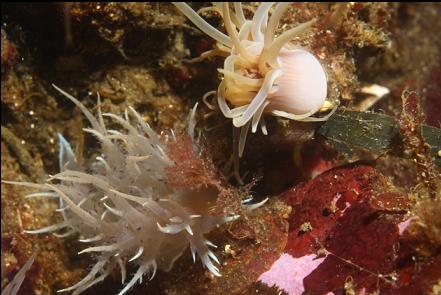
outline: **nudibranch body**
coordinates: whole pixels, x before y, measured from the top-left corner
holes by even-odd
[[[263,114],[267,114],[302,121],[322,121],[327,119],[333,112],[321,118],[311,117],[322,109],[326,101],[327,95],[327,76],[324,69],[316,57],[307,50],[289,43],[293,38],[305,32],[314,24],[315,20],[304,23],[286,31],[275,39],[275,33],[281,18],[289,6],[289,3],[278,3],[269,18],[268,14],[274,3],[262,3],[255,12],[251,21],[245,18],[241,3],[234,2],[234,12],[230,7],[229,3],[216,4],[212,9],[220,13],[223,18],[227,35],[214,28],[204,20],[186,4],[181,2],[173,4],[194,23],[198,28],[217,41],[217,48],[203,54],[202,57],[227,54],[223,68],[218,70],[223,74],[223,78],[218,88],[217,95],[218,105],[224,116],[231,119],[235,127],[241,128],[239,140],[236,149],[236,160],[242,156],[249,128],[254,134],[259,124],[264,135],[268,134]]]
[[[182,171],[171,146],[184,145],[184,150],[178,153],[193,157],[196,164],[204,160],[200,158],[194,131],[196,105],[191,113],[187,133],[173,133],[166,135],[158,135],[132,107],[123,117],[110,113],[102,113],[99,103],[97,118],[78,100],[55,86],[54,87],[78,106],[92,127],[83,129],[97,138],[101,146],[100,154],[89,164],[78,161],[69,143],[60,134],[60,173],[49,177],[46,183],[41,184],[25,182],[3,181],[12,184],[25,186],[39,190],[27,196],[55,198],[60,202],[58,212],[64,217],[60,223],[34,230],[27,230],[29,234],[54,233],[57,237],[78,236],[81,243],[88,245],[78,254],[92,253],[96,261],[84,278],[72,286],[59,291],[71,291],[75,295],[102,281],[115,270],[119,269],[124,287],[118,294],[123,295],[147,274],[152,280],[157,270],[169,271],[180,256],[189,246],[194,262],[198,256],[203,264],[214,276],[221,276],[219,269],[216,265],[220,263],[211,248],[216,246],[205,238],[205,234],[225,223],[238,219],[239,215],[229,213],[221,216],[211,215],[211,210],[221,188],[220,182],[212,176],[213,180],[203,183],[196,175],[201,172],[192,167],[191,176]],[[250,198],[242,202],[246,212],[261,206],[265,201],[255,204],[248,204]],[[137,270],[126,284],[127,265],[133,266]],[[107,128],[105,124],[106,117],[121,127],[116,130]]]

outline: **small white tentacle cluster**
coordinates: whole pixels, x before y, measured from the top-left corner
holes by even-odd
[[[245,18],[241,3],[234,2],[234,11],[230,6],[228,2],[214,3],[212,9],[221,14],[228,36],[219,31],[204,20],[186,4],[182,2],[174,2],[175,6],[184,14],[202,31],[217,41],[217,48],[202,55],[202,57],[228,54],[224,62],[224,67],[218,71],[223,74],[223,79],[218,88],[217,95],[218,106],[225,117],[232,119],[233,125],[241,130],[235,147],[237,160],[242,156],[249,128],[255,134],[259,123],[263,134],[268,134],[263,114],[269,114],[294,120],[303,121],[325,121],[334,111],[321,118],[311,117],[323,107],[327,96],[327,76],[322,66],[315,56],[306,50],[290,44],[292,39],[308,30],[315,23],[315,19],[299,25],[283,33],[275,39],[275,32],[282,16],[291,3],[278,3],[269,18],[269,12],[275,2],[263,2],[256,10],[251,21]]]
[[[59,237],[64,237],[74,234],[79,234],[80,242],[91,245],[78,253],[95,253],[97,261],[88,274],[76,284],[60,291],[72,291],[77,294],[102,281],[115,269],[120,268],[123,285],[126,280],[126,267],[128,263],[138,269],[119,294],[124,294],[147,274],[153,279],[157,269],[168,271],[189,245],[194,261],[198,255],[204,265],[214,276],[220,276],[219,270],[214,264],[220,262],[209,247],[217,247],[203,236],[221,224],[237,219],[240,216],[210,216],[207,208],[200,203],[190,206],[196,200],[188,198],[194,191],[173,187],[168,184],[166,169],[174,165],[166,153],[166,140],[176,140],[173,133],[170,139],[160,138],[133,108],[122,117],[109,113],[102,113],[98,103],[98,117],[93,116],[82,103],[54,85],[54,87],[78,106],[92,126],[83,130],[97,137],[101,145],[101,153],[89,167],[83,167],[77,160],[68,142],[60,134],[60,173],[51,176],[46,184],[23,182],[3,181],[12,184],[21,185],[40,190],[26,197],[46,197],[59,199],[59,210],[64,220],[60,223],[36,230],[26,231],[32,234],[48,233],[52,232]],[[110,130],[105,127],[104,116],[120,125],[122,130]],[[194,117],[195,109],[192,110],[188,132],[190,136],[194,135]],[[244,204],[250,211],[261,204],[251,205]],[[197,196],[205,194],[199,190]]]

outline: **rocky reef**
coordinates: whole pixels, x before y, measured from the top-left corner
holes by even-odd
[[[437,3],[291,3],[281,19],[278,34],[314,18],[316,22],[307,33],[295,38],[294,42],[316,56],[327,73],[329,100],[340,102],[336,111],[326,122],[300,122],[278,117],[267,117],[268,136],[259,132],[249,135],[239,167],[245,186],[229,176],[227,166],[234,149],[232,123],[202,98],[206,92],[217,89],[224,57],[214,57],[195,62],[191,60],[214,48],[215,42],[195,27],[171,3],[2,3],[1,56],[1,179],[40,183],[59,172],[59,132],[71,143],[78,161],[87,161],[96,157],[101,147],[94,137],[83,132],[89,125],[79,109],[51,85],[56,85],[80,100],[93,114],[98,112],[96,94],[100,93],[102,113],[123,114],[131,105],[160,136],[186,128],[188,115],[197,101],[199,106],[195,115],[199,152],[191,153],[192,142],[182,138],[169,146],[167,152],[175,163],[171,183],[198,189],[202,183],[221,193],[209,208],[210,215],[240,214],[241,218],[215,227],[205,238],[218,246],[212,253],[219,259],[220,278],[193,260],[188,248],[169,272],[158,271],[154,279],[135,286],[127,294],[401,294],[441,294],[441,120],[441,5]],[[26,274],[17,294],[53,294],[76,283],[89,273],[94,254],[77,255],[83,248],[76,237],[58,238],[51,234],[30,235],[24,231],[60,223],[59,201],[24,197],[31,192],[28,188],[1,183],[1,216],[2,222],[1,285],[3,291],[24,265]],[[118,293],[121,289],[120,272],[113,272],[104,281],[86,290],[83,294]],[[216,9],[203,9],[199,13],[209,24],[225,33],[224,23]],[[268,199],[266,203],[251,212],[242,208],[250,194],[256,203]],[[259,3],[245,3],[244,16],[251,18]],[[191,3],[193,10],[210,7],[210,3]],[[138,269],[128,267],[127,273],[130,278]],[[115,129],[115,122],[106,122],[108,129]]]

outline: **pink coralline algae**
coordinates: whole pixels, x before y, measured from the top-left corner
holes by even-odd
[[[317,258],[315,254],[308,255],[298,258],[293,258],[290,254],[284,253],[273,265],[270,270],[262,274],[259,278],[260,281],[270,286],[276,285],[290,294],[300,294],[305,291],[303,282],[304,278],[308,275],[323,262],[324,258]]]

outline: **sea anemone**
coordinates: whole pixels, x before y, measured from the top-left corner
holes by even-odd
[[[217,97],[218,106],[225,117],[232,119],[233,125],[241,129],[235,153],[236,161],[242,156],[249,128],[255,134],[259,123],[263,134],[268,134],[263,114],[269,114],[294,120],[303,121],[326,121],[336,108],[336,104],[332,101],[325,104],[327,96],[327,74],[317,58],[306,49],[289,43],[293,38],[303,33],[314,24],[315,20],[303,23],[283,33],[275,39],[275,32],[282,16],[290,4],[285,2],[277,4],[270,17],[267,16],[274,3],[262,3],[255,12],[252,20],[246,20],[241,3],[234,1],[234,12],[230,9],[229,2],[214,3],[214,7],[208,8],[218,12],[222,16],[228,36],[210,25],[186,4],[182,2],[174,2],[174,5],[202,31],[217,41],[215,49],[203,54],[202,58],[217,55],[227,55],[223,68],[218,71],[223,74],[223,78],[218,88]],[[330,113],[323,117],[319,118],[311,116],[319,111],[333,109]],[[208,95],[216,93],[211,91]]]
[[[172,185],[170,179],[170,173],[178,173],[172,169],[177,165],[168,154],[167,145],[179,140],[174,133],[159,135],[151,128],[133,108],[122,117],[109,113],[102,113],[98,97],[98,116],[94,117],[81,102],[62,90],[54,86],[59,91],[77,105],[88,120],[92,127],[83,129],[97,138],[101,146],[101,152],[90,165],[84,166],[76,157],[69,143],[59,134],[60,149],[59,158],[61,172],[50,177],[44,185],[27,182],[3,181],[12,184],[21,185],[40,190],[27,197],[46,197],[59,199],[59,211],[63,218],[62,222],[39,229],[26,231],[33,234],[54,232],[55,236],[64,237],[77,234],[80,242],[91,245],[78,253],[93,253],[96,260],[89,273],[75,285],[59,291],[72,291],[77,294],[103,280],[115,269],[120,268],[122,283],[126,282],[126,264],[137,268],[135,274],[118,294],[124,294],[147,274],[152,280],[157,270],[168,271],[189,245],[194,260],[198,256],[206,268],[215,276],[220,276],[219,270],[214,264],[220,262],[209,247],[217,247],[203,236],[223,223],[238,219],[238,215],[215,216],[208,214],[217,196],[212,187],[200,185],[196,186]],[[191,113],[187,136],[194,143],[195,107]],[[104,117],[110,118],[110,122],[120,125],[122,130],[112,130],[105,128]],[[245,211],[253,209],[261,204],[246,205]],[[198,154],[196,150],[191,150],[186,153]],[[190,144],[190,149],[197,149],[196,145]]]

